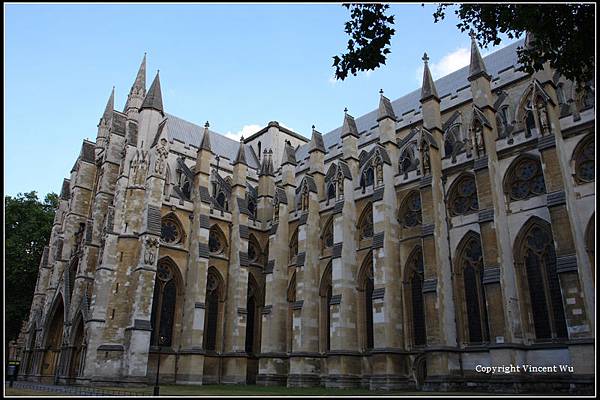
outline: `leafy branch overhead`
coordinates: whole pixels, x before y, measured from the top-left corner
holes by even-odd
[[[358,71],[374,70],[385,63],[386,55],[390,53],[390,41],[395,32],[391,26],[394,22],[394,15],[387,16],[386,11],[389,7],[388,5],[374,4],[342,4],[350,10],[351,20],[345,23],[345,32],[351,37],[348,41],[348,52],[341,57],[333,56],[333,65],[336,69],[336,78],[343,80],[347,77],[349,72],[356,76]]]
[[[541,70],[546,62],[568,79],[579,82],[586,82],[592,78],[594,71],[595,43],[595,9],[593,4],[463,4],[441,3],[433,14],[434,24],[445,18],[448,7],[453,7],[459,22],[456,27],[462,32],[473,31],[480,45],[484,47],[501,44],[500,35],[504,34],[510,39],[520,38],[528,33],[527,45],[517,49],[521,70],[530,73]],[[357,71],[371,70],[385,64],[386,56],[390,53],[389,44],[394,31],[391,27],[394,23],[393,16],[388,17],[384,14],[388,7],[362,4],[343,4],[351,10],[351,20],[346,23],[346,31],[352,38],[348,44],[348,53],[333,58],[337,79],[345,79],[350,71],[355,76]],[[373,21],[378,21],[377,29],[367,29]],[[355,43],[361,45],[357,50]]]

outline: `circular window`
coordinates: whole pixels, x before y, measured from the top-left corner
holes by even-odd
[[[176,244],[180,242],[182,237],[181,229],[178,223],[174,219],[167,218],[162,221],[161,228],[161,240],[166,243],[171,244]]]

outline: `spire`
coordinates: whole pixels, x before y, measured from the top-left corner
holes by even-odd
[[[383,90],[380,90],[380,98],[377,121],[379,121],[386,118],[390,118],[395,121],[396,117],[393,108],[389,99],[383,95]]]
[[[428,57],[426,52],[422,59],[424,62],[424,70],[422,88],[421,93],[421,97],[420,101],[423,102],[431,98],[436,99],[439,103],[439,97],[434,83],[431,74],[428,64],[429,57]]]
[[[154,109],[158,111],[164,116],[163,107],[161,89],[159,76],[159,72],[158,70],[156,76],[150,87],[141,107],[141,109],[149,108]]]
[[[353,117],[347,113],[347,108],[345,108],[344,111],[345,115],[344,116],[344,121],[342,129],[341,138],[343,138],[348,135],[350,135],[354,136],[358,138],[359,136],[355,121]]]
[[[298,165],[297,164],[295,156],[295,150],[292,146],[290,141],[286,139],[283,155],[281,166],[282,164],[282,166],[288,163],[293,165],[294,166]]]
[[[212,151],[211,148],[209,128],[209,123],[208,120],[205,124],[204,128],[204,132],[199,146],[199,151],[202,150]]]
[[[319,151],[324,153],[326,152],[323,140],[322,134],[316,130],[314,124],[312,127],[312,135],[311,140],[309,144],[309,148],[308,152],[310,153],[314,151]]]
[[[247,166],[248,165],[246,161],[245,150],[245,145],[243,141],[243,137],[241,137],[240,140],[240,144],[237,155],[233,163],[233,165],[235,165],[239,163],[243,164]]]
[[[259,176],[267,175],[272,176],[274,175],[274,168],[272,160],[272,150],[267,151],[267,149],[264,149],[263,154],[263,159],[259,173]]]
[[[112,120],[112,115],[114,108],[114,99],[115,87],[113,86],[111,93],[111,94],[106,105],[105,110],[103,114],[102,119],[106,124],[111,118]]]
[[[143,96],[145,95],[146,83],[146,53],[144,53],[144,56],[139,68],[136,78],[129,94],[135,93],[139,93]]]
[[[468,80],[470,81],[476,79],[480,76],[482,76],[488,80],[492,77],[487,73],[485,65],[477,45],[476,39],[476,35],[472,30],[470,34],[471,40],[471,51],[470,66]]]

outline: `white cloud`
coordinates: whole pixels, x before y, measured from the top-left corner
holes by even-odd
[[[469,65],[470,61],[470,47],[462,47],[446,55],[438,62],[432,62],[429,64],[431,73],[434,80],[438,79],[465,66]],[[423,75],[423,64],[416,71],[416,78],[419,83],[422,83]]]
[[[239,141],[241,136],[245,138],[249,137],[250,136],[258,131],[263,127],[257,124],[251,124],[249,125],[244,125],[240,131],[232,133],[231,131],[227,132],[225,136],[234,140]]]

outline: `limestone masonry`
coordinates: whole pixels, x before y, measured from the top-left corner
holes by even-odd
[[[384,389],[592,393],[594,385],[595,307],[595,81],[571,83],[547,66],[532,76],[518,71],[516,48],[528,44],[522,40],[482,58],[473,38],[470,65],[433,82],[426,54],[422,88],[392,102],[381,91],[378,109],[356,119],[345,111],[341,127],[322,136],[314,127],[310,140],[274,122],[239,142],[165,112],[158,73],[147,91],[145,55],[123,111],[114,110],[114,88],[98,125],[96,142],[85,140],[69,178],[64,181],[49,244],[44,251],[30,313],[19,338],[20,380],[100,385],[153,384],[160,350],[160,378],[163,383],[194,384],[218,383]],[[573,367],[498,374],[481,372],[510,365]]]

